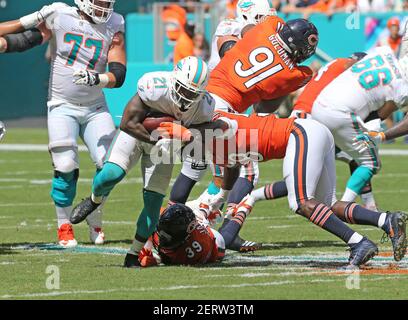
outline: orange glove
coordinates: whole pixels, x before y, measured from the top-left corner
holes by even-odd
[[[183,126],[176,123],[170,122],[165,122],[161,123],[158,129],[157,129],[160,134],[161,135],[166,138],[175,139],[182,140],[180,141],[186,142],[190,142],[191,140],[192,134],[190,130]]]
[[[141,267],[147,267],[154,266],[158,265],[158,262],[153,255],[152,251],[144,247],[139,253],[139,255],[138,257]]]

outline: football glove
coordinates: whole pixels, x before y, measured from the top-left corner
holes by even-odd
[[[363,153],[370,148],[377,146],[375,145],[382,142],[386,140],[384,132],[370,131],[369,132],[365,132],[362,134],[357,135],[353,140],[353,145],[354,149],[360,153]]]
[[[195,210],[194,212],[199,223],[208,226],[208,225],[213,226],[217,224],[218,223],[222,222],[223,218],[222,213],[220,210],[210,211],[209,206],[208,204],[204,203],[200,203],[198,210]]]
[[[100,83],[100,78],[98,73],[87,71],[89,70],[78,70],[73,73],[74,78],[73,82],[77,85],[96,86]]]
[[[40,10],[28,15],[21,17],[20,20],[21,25],[27,30],[35,27],[46,20],[47,18],[53,14],[60,8],[66,7],[67,5],[63,3],[54,3],[50,5],[43,6]]]
[[[144,247],[139,253],[138,257],[141,267],[147,267],[156,266],[160,263],[159,259],[156,258],[151,250]]]
[[[190,130],[183,126],[179,124],[171,122],[163,122],[157,130],[163,137],[167,137],[171,139],[175,139],[180,140],[184,142],[188,142],[191,141],[192,134]]]

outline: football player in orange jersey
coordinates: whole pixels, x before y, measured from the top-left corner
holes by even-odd
[[[303,91],[295,102],[291,116],[298,118],[304,118],[311,117],[312,108],[315,101],[318,96],[323,89],[341,74],[359,60],[367,54],[362,52],[355,52],[348,58],[339,58],[332,61],[320,69],[319,71],[305,87]],[[278,198],[286,195],[283,181],[279,181],[265,186],[253,191],[252,194],[257,200],[269,200]],[[371,210],[376,210],[375,200],[372,191],[371,183],[369,182],[363,190],[361,195],[364,205]],[[349,165],[351,174],[358,168],[358,164],[352,157],[341,150],[336,145],[336,159],[346,162]],[[369,117],[364,121],[366,122],[379,117],[386,117],[385,110],[380,110],[369,115]]]
[[[244,112],[250,105],[262,102],[263,111],[273,111],[279,103],[287,94],[303,86],[311,79],[312,71],[307,67],[297,65],[314,54],[318,41],[318,32],[313,24],[303,19],[290,20],[285,24],[283,20],[275,16],[269,16],[246,32],[241,40],[226,52],[224,57],[218,64],[210,75],[208,90],[216,102],[216,108],[226,111]],[[192,168],[189,162],[184,161],[182,171],[172,189],[170,200],[174,202],[185,202],[195,182],[199,180],[203,173],[191,174]],[[244,196],[252,190],[258,178],[248,179],[257,169],[256,164],[249,162],[246,174],[240,177],[228,201],[229,206],[240,202]],[[241,251],[254,250],[245,245],[245,241],[240,240],[241,244],[233,248]],[[222,170],[216,170],[217,176],[222,179]]]
[[[209,213],[208,207],[199,209],[200,213],[196,214],[188,207],[182,204],[174,204],[165,209],[161,215],[158,223],[157,230],[153,235],[152,239],[147,242],[145,246],[140,252],[138,256],[139,264],[134,264],[134,267],[148,267],[157,265],[161,263],[168,265],[189,265],[204,264],[219,261],[224,258],[226,246],[235,238],[246,217],[250,212],[252,207],[250,202],[237,206],[234,218],[227,224],[223,231],[219,232],[211,228],[205,218]],[[154,248],[157,251],[158,255],[154,252]],[[238,229],[234,226],[238,224]]]
[[[218,210],[225,201],[239,174],[239,166],[250,160],[266,161],[283,158],[283,174],[288,192],[289,207],[295,212],[305,217],[315,224],[335,235],[349,245],[351,252],[349,262],[351,266],[361,266],[378,253],[378,248],[373,242],[354,231],[343,222],[358,224],[377,226],[386,232],[392,241],[395,260],[400,261],[404,256],[407,248],[405,214],[398,212],[377,212],[366,209],[354,203],[337,201],[336,196],[336,172],[334,160],[334,139],[328,128],[313,119],[280,119],[272,115],[261,115],[255,114],[248,116],[218,111],[211,123],[198,126],[195,132],[173,123],[161,123],[162,134],[185,142],[204,141],[206,149],[210,150],[214,163],[225,167],[224,177],[220,194],[213,198],[209,204],[210,211]],[[238,222],[234,225],[230,223],[227,230],[223,230],[224,233],[235,233],[241,226]],[[213,130],[212,140],[207,141],[208,129]]]

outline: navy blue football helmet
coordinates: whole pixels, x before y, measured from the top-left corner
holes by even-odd
[[[195,226],[194,222],[196,222],[196,217],[192,210],[188,207],[182,204],[174,204],[167,208],[162,214],[159,220],[157,231],[159,238],[159,247],[167,249],[172,249],[176,248],[184,243],[192,230],[193,226]]]
[[[314,24],[305,19],[294,19],[292,20],[288,20],[286,23],[278,33],[278,39],[281,44],[291,57],[296,63],[300,63],[312,56],[315,52],[317,47],[318,41],[318,33],[317,29]]]

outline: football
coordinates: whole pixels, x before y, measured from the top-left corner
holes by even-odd
[[[173,122],[177,120],[173,117],[169,115],[165,114],[149,114],[144,120],[142,124],[149,133],[153,132],[153,131],[159,127],[162,122]]]

